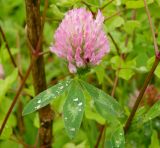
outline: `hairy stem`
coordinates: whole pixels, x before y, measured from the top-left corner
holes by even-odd
[[[42,47],[42,35],[44,22],[45,14],[43,16],[42,22],[41,23],[40,9],[40,5],[38,1],[29,0],[25,0],[26,5],[27,25],[27,30],[28,40],[34,51],[33,52],[30,47],[30,51],[30,56],[33,62],[33,66],[32,71],[33,82],[35,93],[36,95],[46,89],[46,82],[45,75],[44,64],[43,55],[37,56],[34,55],[37,54],[37,55],[42,52],[43,52]],[[53,114],[49,104],[43,108],[39,110],[40,126],[39,133],[40,143],[40,147],[49,148],[51,148],[52,140],[52,128]],[[46,10],[44,10],[44,13],[46,13]]]
[[[160,60],[157,58],[156,57],[153,65],[149,73],[146,78],[142,88],[140,91],[139,96],[138,96],[133,108],[128,119],[127,120],[127,121],[124,127],[124,132],[126,133],[128,130],[134,117],[140,103],[142,99],[146,89],[150,81],[153,76],[155,70],[158,65]]]

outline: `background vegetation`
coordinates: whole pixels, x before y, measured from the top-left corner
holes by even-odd
[[[53,36],[56,29],[67,11],[73,8],[85,7],[95,15],[99,8],[105,17],[104,28],[109,40],[111,51],[103,60],[100,65],[90,70],[85,77],[86,81],[109,94],[117,100],[123,111],[123,117],[116,122],[112,120],[112,110],[107,110],[106,100],[99,106],[99,110],[93,105],[93,101],[90,97],[86,95],[86,102],[85,111],[80,129],[74,138],[70,139],[65,130],[62,114],[64,105],[66,98],[66,93],[65,93],[49,103],[54,113],[52,129],[53,136],[52,145],[55,148],[81,148],[96,147],[97,141],[99,141],[99,147],[103,147],[110,148],[114,147],[139,148],[156,148],[160,147],[159,143],[160,123],[160,102],[159,104],[160,94],[159,90],[160,82],[160,65],[157,66],[151,81],[146,91],[128,131],[124,135],[123,128],[130,113],[133,107],[134,103],[154,62],[155,56],[154,47],[154,42],[148,18],[143,0],[54,0],[50,0],[46,9],[46,1],[40,1],[40,13],[43,17],[44,10],[46,10],[46,14],[43,32],[43,38],[42,42],[44,59],[46,76],[47,88],[65,79],[73,78],[74,76],[69,73],[66,62],[49,52],[49,47],[53,41]],[[13,100],[16,95],[30,64],[30,55],[29,46],[27,38],[26,14],[25,1],[17,0],[0,0],[0,24],[1,28],[0,45],[0,62],[3,72],[0,73],[0,124],[1,126]],[[22,111],[27,102],[35,96],[33,82],[32,75],[28,76],[23,89],[10,116],[0,137],[0,147],[3,148],[35,147],[39,147],[39,130],[40,124],[38,112],[35,112],[26,116],[22,116]],[[147,3],[151,16],[153,26],[158,47],[160,46],[160,12],[160,0],[148,0]],[[117,106],[113,106],[114,112],[121,112],[122,110],[118,110]],[[14,60],[9,55],[8,51],[10,51]]]

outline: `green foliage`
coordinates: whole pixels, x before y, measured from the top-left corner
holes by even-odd
[[[159,112],[160,108],[160,101],[159,101],[153,105],[145,115],[143,121],[144,122],[146,122],[159,116],[160,114],[160,110]]]
[[[113,69],[117,70],[116,74],[120,77],[126,80],[128,80],[135,74],[134,69],[136,65],[136,63],[135,59],[127,61],[122,60],[119,56],[116,56],[112,58],[111,61],[111,62]]]
[[[98,89],[91,85],[83,81],[80,81],[80,82],[87,91],[92,98],[94,102],[94,104],[97,110],[107,121],[112,122],[112,121],[115,122],[119,117],[119,119],[123,119],[124,118],[124,114],[123,109],[114,98],[108,95],[104,92],[102,90]]]
[[[6,76],[8,77],[4,80],[0,79],[0,91],[1,89],[0,94],[0,102],[1,102],[3,98],[9,89],[9,87],[10,89],[13,84],[13,82],[14,84],[17,78],[18,74],[18,72],[16,68],[9,76]]]
[[[100,64],[93,68],[87,69],[80,69],[79,74],[81,81],[77,77],[73,79],[74,75],[69,74],[66,61],[52,54],[45,54],[44,58],[47,86],[52,86],[35,96],[33,81],[30,75],[29,76],[18,100],[6,124],[3,132],[0,138],[0,148],[11,148],[33,147],[36,142],[38,130],[40,123],[38,112],[33,113],[49,103],[54,112],[53,130],[53,140],[52,147],[57,148],[94,148],[101,130],[101,126],[105,125],[106,129],[103,132],[99,147],[113,148],[117,147],[124,148],[129,148],[133,147],[140,148],[159,148],[160,118],[160,101],[155,102],[151,106],[147,104],[147,100],[159,99],[160,85],[160,66],[159,64],[150,83],[157,89],[157,93],[150,91],[148,95],[148,99],[144,97],[134,117],[129,130],[127,134],[124,134],[123,129],[126,120],[132,109],[129,104],[134,104],[137,94],[143,85],[146,76],[152,66],[155,59],[153,41],[145,9],[143,0],[119,0],[110,2],[109,0],[50,0],[48,3],[43,34],[43,50],[48,51],[50,46],[53,41],[53,35],[64,17],[67,11],[73,8],[85,7],[88,10],[92,10],[95,16],[99,8],[104,15],[105,21],[103,27],[107,36],[108,32],[112,37],[108,36],[111,52],[104,58]],[[26,23],[25,2],[20,0],[0,0],[0,26],[2,27],[12,54],[20,70],[24,76],[29,65],[30,59],[28,48],[26,29],[27,29]],[[2,80],[0,77],[0,127],[22,81],[18,78],[18,69],[14,68],[4,42],[0,34],[0,63],[3,67],[5,77]],[[146,0],[147,2],[156,34],[156,37],[159,47],[160,43],[160,27],[159,20],[160,0]],[[115,84],[115,77],[118,76],[114,97],[110,95]],[[44,6],[44,1],[40,2],[40,14],[43,14]],[[28,115],[21,117],[23,109],[23,115]]]
[[[23,115],[26,115],[35,111],[49,104],[52,99],[54,99],[63,93],[69,86],[71,82],[71,80],[66,80],[62,82],[61,82],[54,86],[53,86],[42,92],[38,95],[32,100],[27,104],[23,111]]]
[[[126,1],[126,3],[125,3],[127,8],[130,9],[135,9],[144,7],[144,2],[141,0],[129,0],[131,1]],[[154,3],[153,2],[153,0],[148,0],[147,3],[148,4]]]
[[[158,135],[156,131],[154,130],[153,130],[151,139],[151,143],[149,147],[150,148],[159,148],[160,147],[159,142]]]
[[[64,105],[63,110],[63,116],[66,130],[70,138],[74,138],[76,134],[80,127],[82,121],[85,105],[85,101],[83,93],[78,83],[77,84],[75,80],[71,85],[68,94],[67,99]]]
[[[107,128],[106,132],[106,136],[107,138],[105,140],[105,147],[114,148],[120,148],[118,147],[123,148],[125,147],[125,139],[124,135],[123,126],[121,125],[112,125],[111,127]]]

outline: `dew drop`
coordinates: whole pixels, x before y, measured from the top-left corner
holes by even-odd
[[[72,101],[76,101],[74,102],[78,101],[78,98],[76,98]]]
[[[115,142],[117,145],[117,147],[119,147],[120,141],[116,140]]]
[[[38,109],[42,106],[40,105],[39,105],[34,108],[37,109]]]
[[[122,133],[118,134],[121,136],[124,134]]]
[[[75,130],[75,128],[70,128],[70,131],[74,132]]]
[[[59,89],[63,89],[64,87],[65,86],[60,86]]]
[[[37,103],[41,103],[41,100],[38,100]]]
[[[82,106],[83,103],[81,102],[77,104],[79,105],[77,106]]]
[[[63,119],[67,120],[69,118],[66,117]]]

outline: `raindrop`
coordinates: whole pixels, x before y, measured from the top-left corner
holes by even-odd
[[[77,104],[79,105],[77,106],[80,106],[84,103],[81,102]]]
[[[64,87],[65,86],[60,86],[59,89],[63,89]]]
[[[41,100],[38,100],[37,103],[41,103]]]
[[[69,118],[66,117],[63,119],[67,120]]]
[[[118,134],[121,136],[124,134],[122,133]]]
[[[74,102],[78,101],[78,98],[76,98],[72,101],[76,101]]]
[[[75,128],[69,128],[71,129],[69,130],[74,132],[75,130]]]
[[[34,108],[37,109],[38,109],[42,106],[39,105]]]
[[[117,145],[121,144],[119,143],[121,142],[117,140],[115,141]]]

